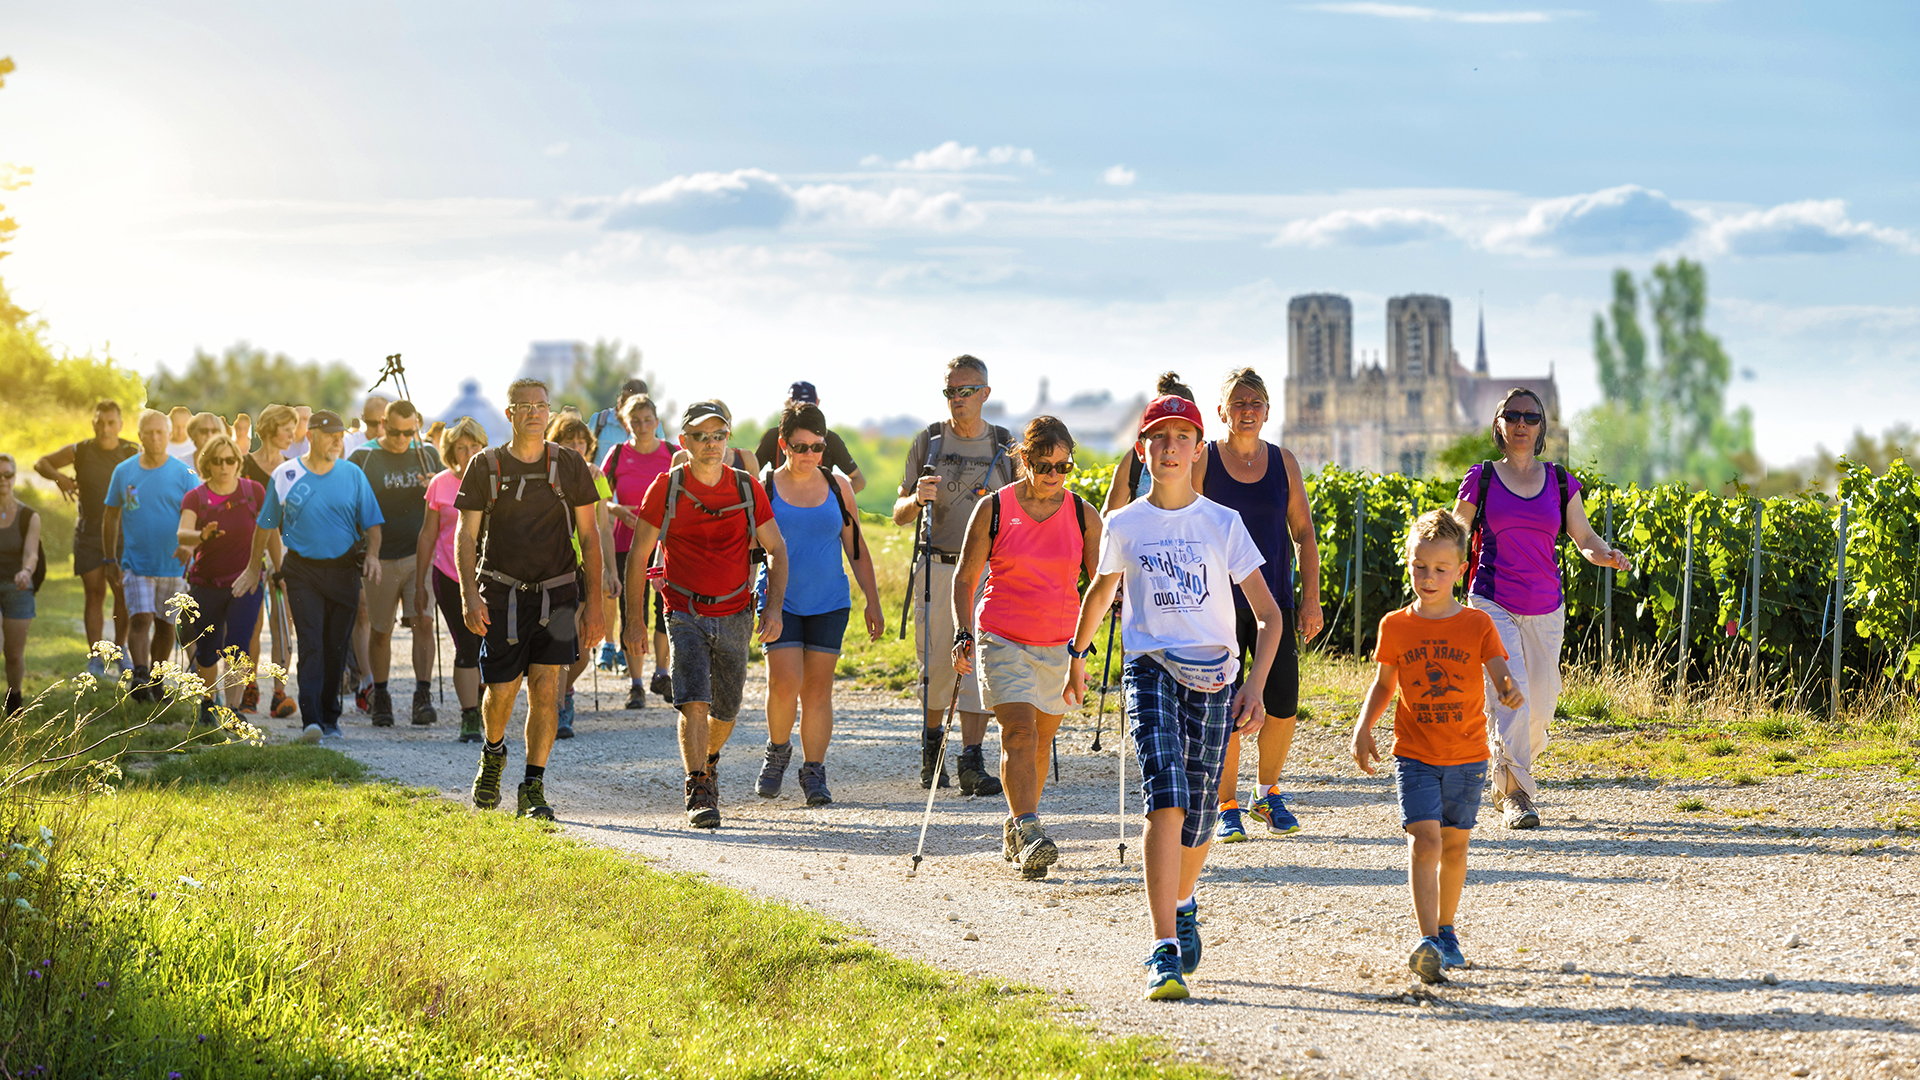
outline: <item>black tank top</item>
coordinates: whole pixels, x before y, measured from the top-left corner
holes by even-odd
[[[1290,610],[1295,606],[1292,583],[1292,544],[1287,514],[1290,493],[1287,472],[1280,446],[1266,443],[1267,467],[1262,478],[1252,483],[1242,483],[1231,476],[1220,455],[1217,442],[1209,442],[1203,496],[1238,512],[1265,561],[1260,571],[1280,609]],[[1237,584],[1232,590],[1237,610],[1250,607]]]

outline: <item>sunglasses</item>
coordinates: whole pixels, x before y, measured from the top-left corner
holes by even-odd
[[[718,443],[723,443],[730,437],[730,431],[724,429],[716,432],[688,432],[684,436],[694,443],[703,445]]]
[[[787,448],[790,454],[794,455],[807,454],[825,454],[828,443],[822,441],[810,443],[788,443]]]
[[[395,437],[410,438],[417,434],[419,429],[417,427],[404,429],[389,426],[385,426],[384,431],[387,436]]]
[[[1500,414],[1500,418],[1509,423],[1523,423],[1529,426],[1539,426],[1544,418],[1542,413],[1534,411],[1506,410]]]
[[[944,388],[942,392],[944,397],[948,400],[964,399],[986,391],[989,387],[982,385],[970,385],[966,386]]]
[[[12,481],[15,477],[15,472],[9,470],[8,472],[0,473],[0,480]]]
[[[234,457],[217,457],[208,459],[206,464],[211,467],[235,466],[239,464],[239,459]]]
[[[1041,476],[1056,474],[1069,475],[1074,471],[1075,463],[1071,458],[1063,462],[1035,462],[1028,465],[1029,472]]]

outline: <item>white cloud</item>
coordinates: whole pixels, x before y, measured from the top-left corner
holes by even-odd
[[[1104,171],[1101,178],[1103,183],[1118,187],[1132,186],[1137,178],[1137,173],[1121,164],[1115,164]]]
[[[558,157],[567,153],[570,148],[570,143],[563,141],[552,144],[543,149],[543,155],[550,157]]]
[[[1714,219],[1705,230],[1708,245],[1714,250],[1738,256],[1821,254],[1877,249],[1920,252],[1920,241],[1906,231],[1849,219],[1843,199],[1801,201]]]
[[[969,205],[960,194],[951,192],[929,194],[910,188],[896,188],[885,191],[864,190],[838,184],[804,186],[794,190],[793,194],[803,220],[831,225],[877,228],[917,228],[941,231],[964,229],[979,223],[984,218],[979,208]]]
[[[1422,6],[1372,2],[1340,2],[1301,5],[1301,10],[1412,21],[1469,23],[1474,24],[1535,24],[1548,22],[1580,13],[1574,12],[1522,11],[1455,11]]]
[[[603,226],[610,230],[654,229],[685,234],[704,234],[729,229],[776,229],[792,224],[855,228],[949,231],[971,227],[983,220],[983,212],[955,192],[928,193],[909,187],[874,190],[839,184],[790,185],[774,174],[758,169],[742,169],[727,173],[700,173],[675,178],[650,188],[630,191],[608,202],[588,200],[574,205],[571,217],[590,217],[604,212]]]
[[[1288,224],[1272,242],[1276,246],[1304,246],[1316,248],[1334,246],[1388,246],[1450,237],[1456,234],[1455,226],[1445,217],[1425,210],[1389,208],[1363,210],[1335,210],[1316,217],[1298,219]]]
[[[1535,204],[1521,221],[1494,227],[1485,234],[1484,245],[1490,249],[1536,254],[1604,255],[1654,252],[1678,243],[1694,233],[1701,223],[1700,217],[1676,205],[1661,192],[1629,184],[1591,193],[1547,200]]]
[[[983,150],[976,146],[961,146],[958,141],[950,140],[931,149],[918,152],[908,158],[891,163],[891,167],[911,171],[954,172],[1009,165],[1036,166],[1037,159],[1032,149],[1003,145]],[[887,166],[889,162],[877,155],[870,155],[861,162],[867,166]]]

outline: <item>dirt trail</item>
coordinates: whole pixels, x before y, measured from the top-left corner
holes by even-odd
[[[1130,753],[1126,866],[1117,865],[1117,781],[1111,706],[1103,754],[1090,754],[1091,723],[1061,731],[1061,781],[1048,787],[1041,810],[1063,854],[1048,880],[1024,883],[998,853],[1004,801],[940,794],[920,875],[906,877],[922,811],[913,702],[841,685],[828,774],[835,804],[807,810],[791,771],[780,799],[756,798],[765,682],[756,669],[740,725],[719,766],[723,827],[715,834],[687,829],[672,712],[654,698],[643,712],[620,711],[621,687],[603,672],[599,713],[582,676],[576,738],[555,747],[547,790],[568,836],[638,854],[765,897],[808,906],[864,929],[879,946],[962,973],[1048,988],[1069,1018],[1107,1031],[1161,1034],[1182,1054],[1244,1076],[1920,1076],[1920,878],[1911,841],[1870,847],[1886,833],[1873,814],[1916,799],[1914,785],[1890,774],[1784,778],[1745,788],[1566,778],[1543,785],[1543,829],[1510,833],[1484,809],[1458,929],[1474,968],[1418,994],[1404,961],[1414,940],[1390,779],[1358,777],[1344,758],[1344,731],[1303,724],[1286,780],[1305,830],[1291,837],[1215,846],[1200,892],[1206,954],[1187,1003],[1141,1001],[1148,931],[1141,884],[1138,768]],[[341,749],[385,776],[466,800],[479,748],[453,742],[458,717],[449,686],[439,725],[375,730],[350,708]],[[1673,804],[1689,795],[1758,816],[1680,813]],[[516,725],[507,798],[522,762]]]

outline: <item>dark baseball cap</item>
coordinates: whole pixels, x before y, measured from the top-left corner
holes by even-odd
[[[818,405],[819,400],[816,388],[811,382],[803,381],[797,381],[791,384],[788,397],[790,401]]]
[[[681,428],[689,429],[711,418],[720,418],[730,427],[730,418],[723,405],[715,400],[694,402],[686,408],[681,419]]]
[[[339,434],[346,432],[346,426],[338,414],[330,410],[323,410],[312,412],[308,425],[309,431],[325,434]]]

